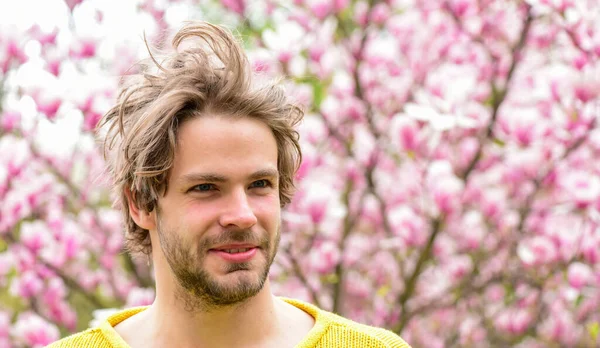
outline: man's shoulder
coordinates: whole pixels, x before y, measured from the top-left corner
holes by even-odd
[[[73,347],[90,348],[98,348],[111,347],[105,339],[100,329],[98,328],[91,328],[86,330],[69,336],[55,342],[45,348],[69,348]]]
[[[337,340],[341,339],[345,340],[343,347],[364,347],[366,346],[382,348],[410,348],[410,346],[399,336],[393,332],[385,329],[371,326],[359,323],[332,313],[330,313],[331,323],[326,335]]]
[[[410,346],[396,334],[388,330],[359,323],[330,312],[321,309],[309,303],[294,299],[286,298],[281,299],[305,311],[314,317],[316,320],[315,326],[309,335],[306,340],[306,345],[300,347],[318,347],[323,348],[336,347],[357,348],[361,347],[386,348],[410,348]]]

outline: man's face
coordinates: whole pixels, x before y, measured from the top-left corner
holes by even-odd
[[[156,248],[155,237],[153,243],[155,252],[162,251],[177,282],[192,297],[209,306],[229,305],[240,302],[255,295],[262,289],[275,256],[279,240],[280,216],[277,163],[277,144],[269,127],[257,120],[224,116],[206,116],[187,121],[179,128],[178,143],[165,197],[159,199],[157,211],[157,231],[160,247]]]

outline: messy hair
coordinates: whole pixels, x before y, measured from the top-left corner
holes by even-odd
[[[116,205],[121,207],[125,224],[126,247],[130,252],[150,254],[152,249],[148,230],[139,227],[131,217],[128,204],[128,194],[136,208],[150,213],[156,208],[159,196],[166,193],[169,173],[173,165],[179,127],[188,120],[210,114],[253,118],[264,122],[271,130],[277,143],[279,180],[279,196],[282,207],[289,203],[294,191],[293,178],[300,165],[302,156],[297,132],[294,128],[303,116],[302,110],[288,100],[281,86],[275,82],[257,87],[253,82],[253,76],[246,56],[240,44],[229,30],[204,22],[188,22],[178,31],[172,41],[173,52],[162,57],[160,64],[148,48],[150,59],[145,63],[140,64],[141,73],[133,76],[121,88],[117,102],[104,116],[98,126],[100,130],[106,130],[105,136],[100,139],[112,178],[116,195]]]

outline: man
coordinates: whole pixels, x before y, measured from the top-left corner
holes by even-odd
[[[156,74],[148,73],[124,87],[116,106],[106,114],[100,126],[108,128],[104,144],[126,225],[127,241],[130,251],[151,255],[156,279],[156,300],[151,306],[126,310],[112,316],[99,326],[56,342],[51,347],[400,347],[409,347],[402,339],[389,331],[358,324],[300,301],[275,297],[271,294],[268,273],[276,253],[280,236],[281,207],[290,202],[293,192],[293,178],[301,160],[301,153],[294,127],[304,114],[288,102],[282,90],[272,85],[258,87],[253,85],[246,57],[239,44],[227,30],[205,23],[190,23],[180,30],[173,39],[174,53],[160,64],[152,57],[159,70]]]

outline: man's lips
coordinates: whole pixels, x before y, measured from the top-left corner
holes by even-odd
[[[243,243],[238,243],[232,244],[234,243],[230,244],[220,245],[218,246],[210,249],[210,250],[219,251],[231,250],[244,249],[250,249],[257,248],[259,247],[253,244]]]
[[[229,244],[227,245],[223,245],[209,250],[209,253],[218,256],[222,259],[229,262],[239,263],[251,261],[256,254],[259,248],[253,245],[247,244]]]

